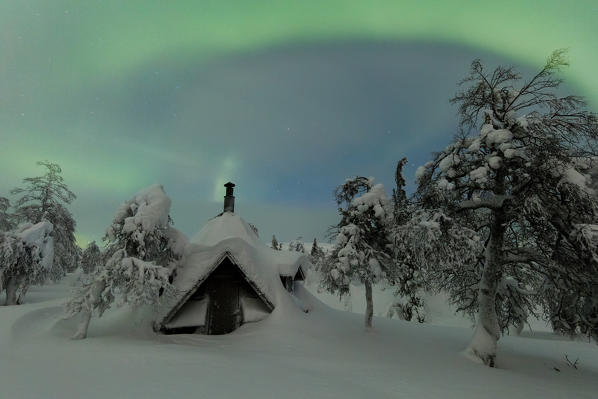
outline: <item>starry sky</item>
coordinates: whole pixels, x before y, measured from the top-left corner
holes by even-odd
[[[78,223],[77,238],[84,247],[89,240],[100,239],[118,205],[146,185],[161,183],[171,198],[174,225],[190,236],[222,209],[223,184],[230,179],[236,183],[236,211],[258,227],[265,242],[275,233],[280,240],[324,238],[327,227],[338,219],[331,191],[346,178],[355,175],[373,176],[391,191],[395,162],[405,155],[410,160],[405,173],[412,189],[414,170],[435,150],[443,149],[456,131],[455,108],[448,103],[473,58],[481,58],[490,68],[500,63],[517,65],[525,75],[539,68],[553,49],[569,48],[570,67],[564,73],[568,90],[586,97],[594,110],[598,104],[597,1],[423,1],[375,0],[364,2],[342,0],[262,1],[52,0],[3,0],[0,4],[0,196],[4,196],[24,178],[41,172],[34,162],[46,159],[61,164],[66,181],[79,198],[70,207]]]

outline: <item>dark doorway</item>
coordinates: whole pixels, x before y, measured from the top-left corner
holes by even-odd
[[[171,317],[162,330],[165,334],[195,333],[217,335],[230,333],[244,323],[257,321],[270,313],[272,306],[266,303],[256,290],[254,286],[247,281],[238,266],[226,256],[217,267],[187,300],[185,304]]]
[[[240,326],[242,322],[242,314],[240,306],[239,296],[240,286],[243,279],[237,267],[226,258],[217,268],[206,282],[205,290],[209,297],[209,303],[207,321],[207,332],[214,335],[230,333]]]

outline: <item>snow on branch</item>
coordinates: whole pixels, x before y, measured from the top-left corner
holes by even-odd
[[[490,199],[485,199],[465,200],[460,202],[458,206],[460,210],[473,210],[482,208],[493,209],[498,209],[502,208],[505,202],[508,198],[504,195],[497,195]]]
[[[97,268],[89,280],[80,288],[66,305],[67,315],[82,313],[83,317],[75,338],[85,338],[89,322],[93,311],[99,316],[116,301],[117,305],[127,304],[134,306],[157,304],[162,298],[171,296],[175,291],[170,282],[182,255],[187,239],[183,234],[169,226],[171,220],[169,214],[171,202],[160,185],[155,185],[143,190],[121,205],[106,233],[107,247],[105,252],[107,259],[105,266]]]

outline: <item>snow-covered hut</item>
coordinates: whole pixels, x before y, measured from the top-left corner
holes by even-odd
[[[191,241],[187,247],[182,265],[177,271],[173,283],[177,291],[176,298],[163,313],[155,328],[166,334],[188,333],[225,334],[234,330],[244,323],[259,321],[267,316],[282,301],[293,295],[294,286],[298,281],[304,281],[304,270],[308,267],[309,259],[303,253],[273,250],[260,241],[254,228],[234,212],[233,183],[227,183],[224,201],[224,212],[209,221]]]

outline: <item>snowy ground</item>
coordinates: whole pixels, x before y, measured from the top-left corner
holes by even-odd
[[[538,333],[525,337],[504,337],[499,344],[498,368],[490,369],[471,362],[460,354],[472,333],[468,327],[422,325],[375,317],[373,331],[364,332],[362,315],[332,309],[306,293],[313,310],[308,314],[292,309],[278,309],[263,322],[243,326],[232,334],[221,336],[182,335],[176,336],[155,335],[127,309],[111,311],[101,319],[92,321],[89,338],[81,341],[69,340],[74,328],[73,321],[57,321],[62,312],[61,305],[69,291],[68,283],[32,288],[25,305],[0,308],[0,398],[237,398],[510,398],[598,398],[598,345],[566,340],[547,333]],[[566,365],[565,354],[572,360],[579,359],[578,370]]]

